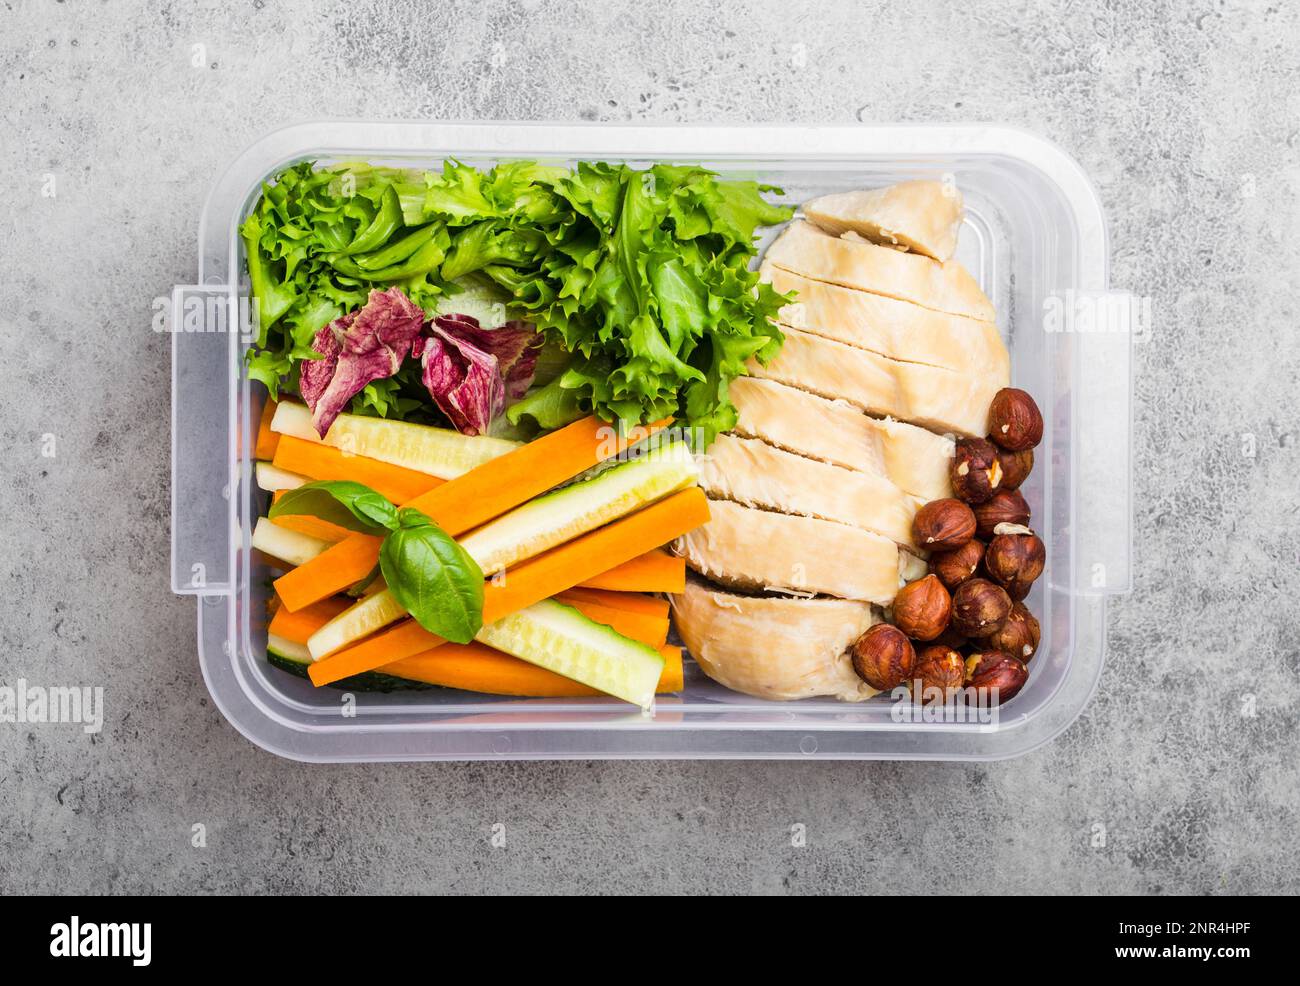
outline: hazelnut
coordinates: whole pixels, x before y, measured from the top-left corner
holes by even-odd
[[[1043,572],[1045,561],[1045,549],[1041,540],[1033,533],[1003,533],[995,536],[989,544],[984,556],[985,571],[991,579],[1003,587],[1013,600],[1022,600],[1028,595],[1033,583]]]
[[[999,448],[997,453],[1002,475],[999,488],[1011,490],[1018,489],[1029,475],[1034,465],[1034,452],[1031,448],[1014,452]]]
[[[941,551],[957,548],[969,541],[976,531],[976,519],[971,507],[957,499],[947,498],[929,502],[919,509],[913,519],[912,530],[914,542],[919,548]]]
[[[987,637],[1000,627],[1012,609],[1012,601],[1002,588],[983,578],[972,578],[961,584],[952,595],[952,624],[958,632],[970,637]]]
[[[1040,626],[1038,621],[1022,602],[1016,602],[1007,618],[999,629],[987,638],[987,645],[1028,662],[1036,652],[1040,641]]]
[[[988,440],[979,438],[957,440],[954,456],[950,463],[949,469],[951,484],[957,497],[971,505],[987,501],[999,486],[1002,478],[1002,467],[996,446]]]
[[[976,533],[981,539],[988,540],[995,536],[995,529],[998,524],[1006,523],[1020,525],[1027,524],[1030,518],[1030,511],[1028,505],[1018,490],[1007,490],[1003,489],[994,493],[990,500],[973,508],[976,524]]]
[[[929,562],[929,569],[950,591],[974,575],[985,553],[985,543],[977,539],[972,539],[962,546],[950,551],[932,553]]]
[[[973,653],[966,660],[966,683],[969,689],[973,689],[979,700],[994,706],[1009,701],[1021,690],[1028,678],[1028,670],[1025,664],[1017,658],[996,650]]]
[[[904,633],[892,624],[880,623],[872,626],[854,642],[851,654],[853,668],[858,675],[871,686],[881,691],[893,689],[910,678],[915,662],[915,652],[913,646]]]
[[[1009,451],[1020,451],[1033,448],[1040,443],[1043,433],[1043,421],[1040,410],[1031,396],[1025,391],[1014,388],[1003,388],[996,393],[989,408],[989,433],[993,441]]]
[[[965,679],[965,662],[961,654],[953,648],[940,645],[932,645],[925,648],[918,656],[912,680],[913,696],[928,704],[936,700],[943,701],[963,686]]]
[[[908,584],[899,591],[894,601],[892,609],[893,623],[909,637],[915,640],[928,641],[935,639],[947,628],[951,614],[951,598],[948,591],[936,576],[928,575],[923,578]]]

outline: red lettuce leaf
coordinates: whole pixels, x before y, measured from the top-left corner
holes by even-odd
[[[425,313],[395,286],[385,291],[372,290],[364,306],[333,321],[318,331],[313,341],[313,349],[323,357],[318,360],[304,360],[300,365],[300,393],[312,412],[313,425],[322,438],[351,399],[369,383],[395,374],[419,339]]]
[[[521,398],[532,382],[543,337],[527,322],[510,322],[496,329],[484,329],[473,316],[448,315],[435,318],[429,325],[430,334],[423,346],[423,381],[435,403],[461,433],[472,435],[485,434],[490,423],[505,407],[507,400]]]

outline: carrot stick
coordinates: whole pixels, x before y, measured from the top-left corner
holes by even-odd
[[[473,643],[463,645],[448,644],[381,667],[383,673],[415,681],[489,694],[528,697],[581,697],[602,695],[597,690],[481,644]],[[660,693],[678,691],[682,689],[682,662],[680,648],[665,646],[659,649],[664,658],[664,668],[656,691]]]
[[[564,600],[567,604],[572,606],[593,621],[610,627],[621,635],[657,648],[665,644],[669,629],[669,618],[644,615],[626,610],[613,608],[582,600]]]
[[[302,440],[289,435],[281,435],[273,461],[275,466],[318,480],[351,480],[368,486],[397,503],[407,502],[443,484],[443,480],[427,474],[382,462],[363,456],[346,453],[333,447]]]
[[[659,684],[656,690],[658,693],[682,691],[684,685],[683,649],[675,645],[663,645],[659,650],[665,661]]]
[[[310,635],[356,601],[345,597],[330,597],[293,612],[282,606],[278,608],[268,627],[268,632],[296,643],[305,644]]]
[[[651,617],[666,618],[669,614],[669,604],[667,600],[635,592],[618,592],[577,586],[556,595],[557,600],[576,606],[580,602],[586,602],[610,608],[624,610]]]
[[[669,419],[620,435],[591,416],[545,436],[479,466],[459,477],[401,504],[422,511],[454,538],[625,450],[631,444],[668,425]],[[373,544],[373,554],[358,549],[360,535],[335,547],[357,542],[347,552],[330,550],[276,581],[275,587],[287,606],[294,609],[339,592],[368,575],[378,559],[378,543]],[[281,450],[290,439],[286,435]]]
[[[625,450],[630,446],[667,426],[671,418],[620,434],[612,426],[589,416],[483,464],[406,505],[423,512],[454,537],[486,522],[543,493]]]
[[[264,461],[272,460],[276,452],[280,435],[270,430],[270,425],[277,406],[277,401],[268,398],[264,405],[258,428],[255,445],[255,458]]]
[[[647,592],[652,591],[679,593],[685,590],[685,560],[662,550],[654,550],[585,581],[583,585],[590,588],[623,591]]]
[[[354,532],[348,529],[311,515],[283,515],[276,518],[275,522],[277,526],[287,529],[296,531],[334,543],[341,541],[351,536]]]
[[[708,502],[702,491],[696,486],[666,498],[634,514],[582,536],[520,564],[504,581],[489,580],[485,587],[483,621],[487,624],[569,588],[606,569],[635,557],[708,521]],[[309,674],[316,685],[328,684],[437,646],[443,640],[410,619],[310,665]],[[343,542],[318,557],[324,557],[349,542]]]
[[[305,565],[298,566],[276,580],[273,586],[287,609],[294,611],[342,591],[370,574],[377,562],[382,539],[375,536],[357,533],[335,544]],[[328,579],[329,589],[322,594],[321,585],[326,581],[322,576],[340,572],[336,577]],[[323,561],[327,563],[323,568],[318,565]]]

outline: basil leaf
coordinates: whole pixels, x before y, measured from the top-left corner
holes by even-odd
[[[469,643],[481,628],[484,590],[482,570],[460,545],[427,517],[416,510],[405,508],[398,512],[398,527],[387,536],[380,549],[380,566],[389,591],[420,625],[427,630],[455,643]]]
[[[286,492],[270,509],[268,516],[272,521],[278,516],[308,514],[354,531],[377,534],[398,527],[398,510],[389,500],[365,485],[350,481],[315,481]]]

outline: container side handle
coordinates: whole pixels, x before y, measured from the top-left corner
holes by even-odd
[[[172,336],[172,586],[174,593],[192,595],[227,594],[230,590],[230,425],[229,421],[231,330],[236,323],[229,316],[233,294],[227,285],[180,285],[173,289],[169,330]]]
[[[1075,591],[1085,595],[1127,594],[1132,588],[1132,347],[1150,332],[1150,302],[1126,291],[1080,292],[1071,302],[1075,314],[1065,330],[1070,331],[1076,355],[1073,412],[1076,428],[1074,475],[1078,477],[1073,511],[1074,527]]]

